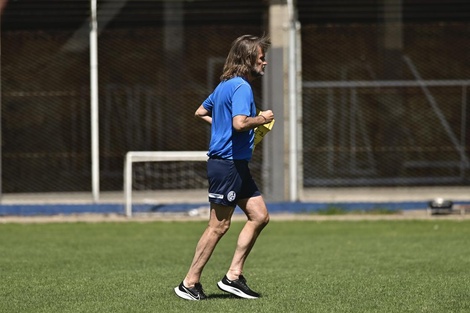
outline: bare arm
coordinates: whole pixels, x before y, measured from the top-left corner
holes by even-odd
[[[259,126],[270,122],[274,119],[274,115],[272,111],[270,110],[266,110],[268,111],[262,111],[260,115],[254,117],[250,117],[242,115],[235,116],[232,121],[234,129],[239,132],[246,131],[252,129],[253,129]]]
[[[195,117],[201,119],[210,124],[212,124],[212,119],[211,112],[210,112],[203,107],[203,105],[199,105],[201,106],[196,110],[195,115]]]

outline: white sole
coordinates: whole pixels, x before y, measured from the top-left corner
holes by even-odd
[[[219,281],[217,284],[219,288],[220,289],[224,291],[232,294],[242,298],[249,299],[258,299],[258,297],[251,296],[244,293],[238,289],[233,287],[228,286],[222,283],[222,281]]]
[[[181,298],[187,300],[199,301],[197,300],[199,299],[195,299],[186,293],[179,290],[179,287],[175,287],[174,290],[177,295]]]

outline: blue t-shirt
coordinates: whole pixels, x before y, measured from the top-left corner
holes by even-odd
[[[208,155],[210,157],[219,157],[224,159],[243,160],[251,160],[254,143],[254,129],[246,131],[238,132],[233,128],[232,121],[233,117],[240,115],[251,117],[256,116],[256,108],[252,90],[250,85],[246,80],[241,77],[237,77],[220,82],[211,95],[202,104],[205,109],[212,113],[211,138]]]

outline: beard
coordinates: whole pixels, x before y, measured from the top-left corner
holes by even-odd
[[[251,74],[253,78],[256,78],[261,77],[265,74],[264,69],[264,67],[260,69],[258,69],[254,67],[253,67],[251,71]]]

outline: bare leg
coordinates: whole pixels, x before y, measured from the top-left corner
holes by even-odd
[[[196,283],[200,282],[200,278],[203,270],[210,258],[217,244],[224,234],[228,231],[233,213],[235,208],[211,203],[209,224],[202,235],[196,247],[195,254],[189,270],[184,280],[184,285],[187,287],[193,287]]]
[[[266,205],[262,196],[260,196],[240,200],[238,204],[246,215],[248,219],[238,238],[237,245],[230,267],[227,273],[227,278],[230,280],[236,280],[243,272],[244,264],[255,243],[258,236],[263,229],[269,222],[269,216]]]

